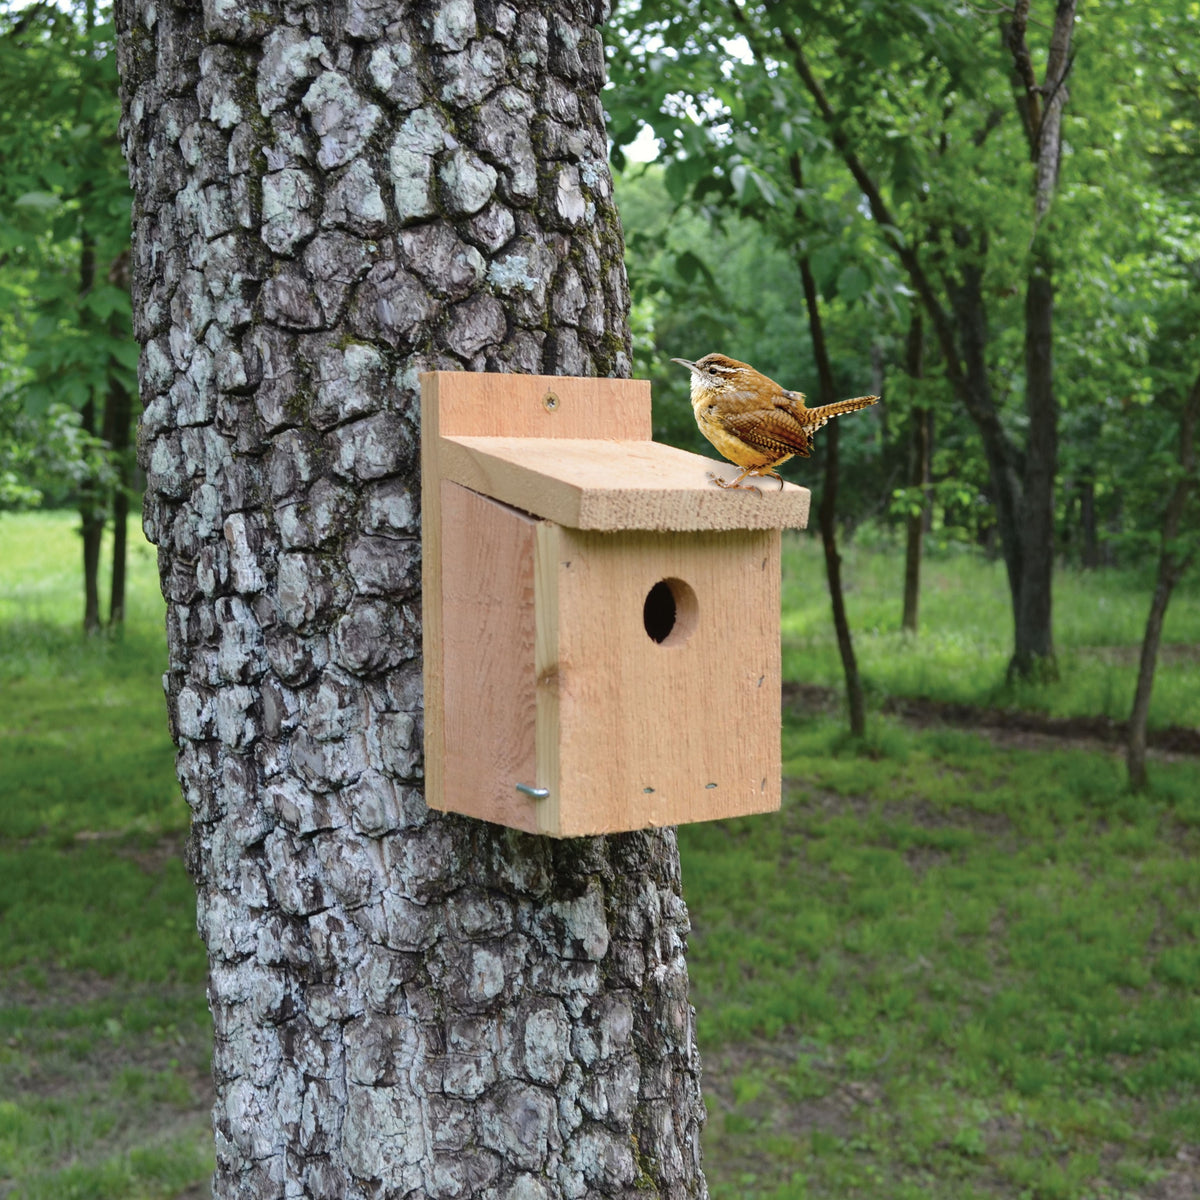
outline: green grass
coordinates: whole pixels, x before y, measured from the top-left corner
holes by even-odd
[[[685,887],[694,927],[689,957],[701,1048],[717,1084],[706,1138],[713,1200],[766,1197],[1087,1197],[1140,1195],[1138,1185],[1178,1169],[1175,1152],[1200,1141],[1200,762],[1159,763],[1155,800],[1137,800],[1126,791],[1121,760],[1077,751],[1035,753],[1000,750],[976,735],[951,731],[912,732],[885,724],[866,747],[849,747],[837,724],[793,720],[784,728],[785,775],[792,781],[781,816],[680,829]]]
[[[77,516],[68,513],[0,514],[0,839],[19,839],[51,834],[58,839],[77,834],[139,831],[153,835],[184,830],[187,814],[175,782],[160,679],[166,664],[163,603],[158,593],[154,551],[131,521],[127,617],[124,629],[116,634],[82,638],[82,595]],[[101,561],[111,559],[108,538]]]
[[[915,637],[900,632],[903,574],[902,553],[869,547],[859,540],[842,547],[846,603],[864,687],[876,700],[886,696],[926,697],[969,704],[1011,706],[1062,716],[1101,715],[1124,721],[1131,709],[1141,642],[1154,583],[1153,566],[1141,571],[1056,571],[1054,583],[1054,635],[1061,677],[1057,684],[1005,687],[1005,674],[1012,647],[1012,615],[1003,564],[966,550],[932,556],[923,563],[919,632]],[[841,688],[842,671],[833,630],[820,539],[812,533],[785,538],[782,643],[785,678]],[[1193,576],[1177,587],[1169,605],[1149,717],[1151,728],[1200,725],[1200,591]]]
[[[68,513],[0,515],[0,981],[0,1194],[23,1199],[132,1200],[175,1196],[206,1179],[212,1170],[208,1070],[211,1030],[204,994],[205,958],[194,925],[195,896],[179,854],[188,816],[176,783],[160,680],[166,661],[162,602],[158,593],[154,552],[131,521],[127,623],[121,632],[86,639],[81,635],[82,603],[78,518]]]
[[[1094,752],[1006,750],[958,729],[916,731],[875,717],[866,743],[851,744],[836,721],[788,714],[784,728],[785,799],[782,814],[680,829],[683,876],[694,925],[689,956],[709,1111],[704,1150],[713,1200],[991,1200],[1138,1200],[1200,1194],[1200,761],[1155,761],[1149,798],[1128,794],[1120,758]],[[114,1200],[192,1196],[211,1169],[209,1037],[192,889],[179,860],[187,816],[174,779],[160,680],[166,657],[152,550],[134,537],[129,624],[120,637],[81,638],[77,539],[71,514],[0,515],[0,1196]],[[873,698],[892,692],[1122,716],[1150,581],[1132,574],[1062,575],[1055,595],[1063,682],[1040,692],[1001,689],[1011,627],[1001,569],[966,553],[927,562],[919,638],[897,635],[900,563],[895,555],[852,545],[845,555],[851,617]],[[819,549],[795,540],[786,550],[784,645],[788,678],[840,685]],[[1156,723],[1196,723],[1196,665],[1178,651],[1159,672]],[[1200,641],[1200,599],[1181,587],[1168,614],[1167,642]]]

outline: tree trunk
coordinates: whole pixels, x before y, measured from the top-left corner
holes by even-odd
[[[109,628],[124,624],[127,563],[127,530],[129,510],[130,475],[129,448],[129,427],[131,416],[131,398],[128,390],[114,379],[110,382],[105,411],[105,438],[113,457],[116,478],[114,487],[112,512],[114,533],[113,540],[109,617]]]
[[[865,702],[845,606],[840,568],[841,560],[837,545],[836,512],[839,465],[839,422],[833,419],[822,432],[825,445],[824,477],[818,515],[836,635],[845,678],[851,735],[858,737],[865,736]],[[835,400],[834,381],[820,314],[819,296],[807,256],[802,256],[799,262],[818,377],[819,405],[831,403]]]
[[[1085,569],[1093,570],[1099,567],[1100,559],[1095,506],[1095,482],[1093,477],[1085,477],[1079,481],[1080,520],[1082,537],[1081,563]]]
[[[846,610],[840,569],[841,560],[837,545],[836,509],[839,463],[838,459],[839,425],[834,420],[825,430],[825,467],[821,500],[818,514],[837,641],[844,672],[851,734],[856,737],[865,737],[865,707],[863,691]]]
[[[615,375],[629,372],[628,296],[606,152],[600,7],[479,0],[413,8],[397,0],[342,0],[330,6],[117,0],[125,143],[135,192],[135,332],[142,344],[144,528],[158,546],[169,638],[168,701],[180,780],[193,816],[188,863],[196,881],[215,1032],[216,1197],[437,1197],[507,1200],[706,1196],[697,1143],[703,1111],[684,953],[687,927],[673,830],[558,842],[428,810],[422,800],[418,372],[429,368]]]
[[[1179,452],[1181,471],[1168,500],[1164,517],[1158,574],[1142,646],[1136,690],[1127,732],[1127,768],[1131,789],[1141,791],[1147,787],[1146,757],[1146,727],[1164,618],[1174,586],[1188,568],[1196,552],[1195,544],[1181,550],[1175,545],[1197,475],[1196,428],[1200,418],[1200,377],[1197,377],[1181,413]]]
[[[98,576],[104,517],[99,485],[94,479],[85,478],[80,486],[79,504],[81,523],[85,604],[83,627],[86,634],[96,633],[101,626],[100,614]],[[82,232],[79,266],[79,295],[82,300],[91,290],[95,281],[96,260],[94,239],[85,226]],[[81,429],[90,440],[97,434],[97,418],[95,401],[90,396],[81,409]],[[84,196],[89,190],[85,185]],[[92,17],[89,8],[88,21]]]
[[[99,591],[99,567],[103,532],[105,520],[99,485],[94,479],[85,479],[80,486],[80,508],[85,608],[83,623],[84,632],[89,635],[99,632],[101,625]],[[96,433],[95,404],[90,398],[83,406],[81,428],[86,435],[93,438]]]
[[[950,372],[957,380],[956,390],[979,431],[989,474],[989,485],[996,516],[996,528],[1005,564],[1015,625],[1022,574],[1022,542],[1019,516],[1022,488],[1016,452],[1003,426],[993,396],[987,356],[989,336],[987,312],[984,296],[984,261],[988,247],[985,240],[975,248],[979,261],[964,266],[958,279],[947,284],[958,345],[951,344],[950,353],[955,369]],[[953,235],[961,250],[970,245],[969,231],[958,229]]]
[[[905,572],[902,629],[916,635],[919,627],[920,582],[924,536],[928,530],[931,507],[928,487],[932,417],[932,410],[927,407],[914,409],[911,415],[912,433],[910,486],[922,488],[922,502],[919,511],[909,513],[906,524]]]
[[[1024,127],[1034,171],[1034,218],[1025,308],[1025,359],[1026,401],[1029,423],[1020,511],[1021,560],[1015,598],[1015,649],[1008,668],[1009,678],[1056,679],[1058,674],[1053,645],[1052,614],[1052,580],[1054,557],[1054,486],[1057,469],[1057,407],[1053,377],[1053,262],[1047,239],[1040,229],[1057,192],[1062,150],[1062,115],[1068,96],[1066,81],[1071,69],[1070,51],[1077,0],[1056,0],[1043,78],[1038,81],[1026,37],[1030,0],[1016,0],[1011,10],[1005,10],[1004,41],[1012,57],[1015,102]]]
[[[1029,424],[1020,512],[1021,544],[1020,578],[1016,599],[1015,646],[1008,670],[1009,678],[1056,679],[1057,675],[1052,633],[1052,580],[1054,560],[1054,489],[1057,466],[1057,433],[1058,411],[1053,382],[1053,288],[1051,264],[1048,253],[1037,253],[1027,283],[1025,314],[1026,402]]]
[[[114,533],[109,615],[109,628],[123,626],[125,615],[125,600],[127,565],[127,531],[132,478],[130,448],[131,394],[114,373],[110,378],[104,413],[104,437],[113,461],[115,477],[112,509]],[[107,276],[109,284],[128,290],[130,286],[130,255],[124,251],[111,266]],[[109,323],[109,335],[115,338],[129,338],[128,324],[114,314]]]
[[[928,492],[930,465],[930,427],[933,419],[929,407],[917,407],[910,414],[911,433],[909,465],[909,487],[922,489],[923,501],[919,512],[910,511],[906,521],[906,543],[902,629],[915,634],[918,630],[920,578],[924,534],[930,506]],[[923,378],[923,324],[919,312],[913,312],[906,341],[905,370],[911,379]]]

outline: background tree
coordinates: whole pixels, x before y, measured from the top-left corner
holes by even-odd
[[[1053,285],[1046,283],[1051,241],[1062,236],[1048,205],[1057,188],[1061,120],[1074,5],[1059,5],[1047,78],[1033,79],[1025,5],[1008,11],[1002,26],[961,7],[897,3],[868,6],[694,4],[639,4],[626,27],[629,50],[619,53],[618,121],[650,120],[696,195],[753,189],[766,199],[792,189],[785,167],[789,147],[811,145],[818,129],[843,161],[883,243],[928,315],[947,381],[978,429],[1012,594],[1015,673],[1036,672],[1038,660],[1052,665],[1050,597],[1054,503],[1056,409],[1048,341]],[[1027,327],[1022,386],[1029,413],[1025,446],[1019,447],[997,401],[997,346],[991,337],[990,300],[1014,294],[1026,278],[1034,281],[1021,322]],[[837,278],[846,287],[861,288],[876,274],[870,253],[850,262],[844,248]],[[1012,70],[1021,72],[1016,107],[1006,92]],[[1004,355],[1022,354],[1021,343],[1010,337]],[[714,43],[726,48],[724,57],[708,53]],[[1023,119],[1023,136],[1009,114]],[[980,45],[993,48],[981,61]]]
[[[1200,58],[1190,40],[1183,36],[1182,51],[1153,57],[1165,99],[1158,120],[1144,126],[1152,170],[1143,209],[1160,213],[1161,223],[1146,247],[1144,270],[1152,277],[1156,334],[1149,358],[1156,393],[1139,424],[1159,433],[1143,464],[1153,464],[1144,481],[1165,495],[1159,536],[1157,573],[1142,644],[1136,688],[1128,724],[1127,765],[1131,787],[1140,792],[1147,787],[1146,728],[1166,610],[1174,590],[1200,552],[1200,505],[1196,504],[1200,469],[1196,444],[1200,413],[1200,371],[1194,333],[1200,314],[1200,208],[1195,187],[1200,180]],[[1189,25],[1174,11],[1152,26],[1159,41],[1173,47]]]
[[[84,629],[94,633],[101,625],[99,574],[101,535],[110,512],[116,530],[109,621],[120,624],[124,608],[124,536],[132,478],[129,446],[136,349],[130,339],[128,266],[129,198],[117,134],[119,108],[112,24],[95,0],[64,10],[48,3],[0,8],[0,158],[6,166],[0,181],[0,298],[8,314],[0,324],[0,359],[11,365],[12,395],[25,419],[17,422],[26,438],[40,447],[35,455],[48,482],[68,485],[82,517]],[[71,420],[66,414],[77,414],[78,437],[55,437]]]
[[[182,787],[195,817],[189,853],[211,969],[219,1196],[506,1196],[509,1200],[588,1196],[704,1196],[696,1139],[703,1115],[683,955],[687,924],[672,830],[557,843],[426,810],[421,795],[420,547],[417,508],[418,372],[428,368],[592,374],[629,372],[628,301],[599,94],[604,75],[599,6],[458,0],[423,10],[390,0],[251,6],[123,0],[118,6],[125,142],[135,194],[133,273],[148,486],[143,522],[159,549],[170,649],[168,698]]]

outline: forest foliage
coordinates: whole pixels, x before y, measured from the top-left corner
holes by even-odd
[[[1099,1],[1078,6],[1061,83],[1042,90],[1056,9],[1048,4],[985,7],[940,0],[751,5],[725,0],[621,0],[609,24],[607,110],[634,297],[635,372],[654,381],[658,436],[705,452],[686,405],[686,376],[668,360],[721,349],[798,390],[817,390],[798,266],[803,257],[816,280],[838,389],[880,392],[883,404],[844,428],[838,517],[847,532],[866,522],[897,529],[918,512],[934,540],[973,543],[1011,561],[1003,515],[1014,525],[1045,440],[1042,401],[1029,395],[1029,280],[1053,265],[1051,511],[1058,560],[1087,567],[1145,563],[1162,550],[1163,512],[1180,473],[1181,417],[1200,370],[1200,47],[1189,33],[1200,16],[1197,0]],[[76,503],[95,530],[130,484],[130,415],[120,401],[135,389],[136,348],[129,335],[129,190],[120,154],[113,35],[106,4],[0,4],[0,440],[0,508]],[[1055,187],[1043,204],[1027,121],[1031,105],[1062,105],[1061,153]],[[1179,564],[1194,559],[1200,489],[1192,488],[1171,544]],[[921,420],[931,429],[924,474],[913,475],[914,434]],[[820,489],[822,438],[813,461],[791,465],[792,477]],[[628,162],[627,149],[640,133],[655,136],[654,162]],[[975,403],[954,381],[971,377]]]
[[[1187,30],[1200,14],[1196,3],[1088,4],[1078,14],[1068,75],[1059,188],[1048,210],[1038,218],[1032,203],[1035,172],[1021,128],[1005,34],[1012,8],[900,2],[750,6],[720,1],[631,0],[620,8],[610,46],[613,161],[624,170],[622,199],[634,291],[638,370],[654,377],[664,403],[685,426],[684,385],[666,360],[718,348],[801,390],[815,377],[795,259],[807,253],[822,294],[839,383],[847,393],[879,388],[885,399],[870,437],[865,420],[846,426],[848,468],[841,492],[845,520],[894,519],[922,499],[905,483],[906,430],[913,410],[930,407],[935,414],[932,477],[935,523],[948,534],[990,544],[997,517],[979,432],[947,384],[944,356],[926,320],[926,368],[918,380],[905,371],[905,341],[920,304],[901,254],[913,250],[951,310],[968,284],[979,288],[978,328],[958,331],[962,359],[978,353],[1018,468],[1028,452],[1023,330],[1024,282],[1036,237],[1054,257],[1054,391],[1060,413],[1056,531],[1060,552],[1077,563],[1129,562],[1155,547],[1167,485],[1176,472],[1180,409],[1200,370],[1196,330],[1200,306],[1200,51]],[[799,43],[856,157],[876,183],[896,226],[881,228],[795,65]],[[626,164],[624,148],[648,125],[660,151],[651,165]],[[1030,42],[1037,53],[1054,6],[1033,5]]]
[[[130,331],[127,259],[130,236],[130,194],[118,138],[119,107],[113,29],[93,0],[64,9],[46,4],[0,6],[0,242],[0,509],[44,502],[61,505],[89,484],[111,488],[114,474],[99,417],[113,379],[132,392],[136,387],[137,348]]]

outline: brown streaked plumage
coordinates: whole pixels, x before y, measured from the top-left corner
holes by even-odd
[[[771,476],[783,481],[774,468],[795,455],[809,457],[814,433],[833,417],[875,404],[878,396],[860,396],[812,409],[806,408],[804,393],[787,390],[749,365],[713,352],[694,362],[678,358],[670,360],[685,366],[691,373],[691,402],[700,431],[721,454],[743,470],[732,482],[709,473],[714,482],[720,487],[760,489],[742,482],[749,476]]]

